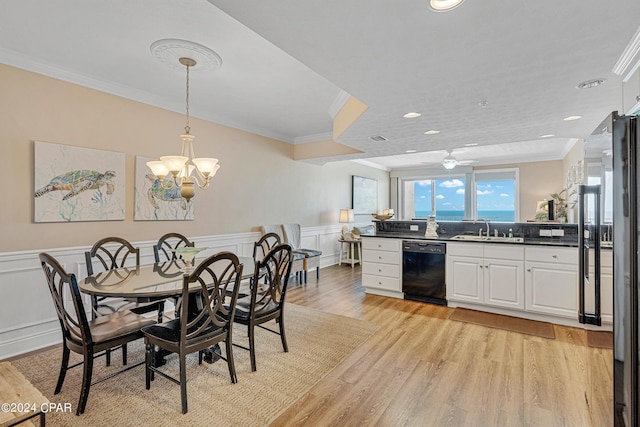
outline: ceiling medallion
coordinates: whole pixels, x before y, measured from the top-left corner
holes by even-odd
[[[223,62],[221,57],[216,52],[205,46],[194,42],[178,39],[162,39],[151,44],[150,49],[152,55],[162,63],[172,68],[184,71],[184,66],[178,61],[184,57],[191,58],[198,64],[197,71],[212,71],[221,67]]]

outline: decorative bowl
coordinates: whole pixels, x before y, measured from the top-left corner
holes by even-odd
[[[198,253],[208,248],[206,247],[182,247],[175,250],[175,253],[181,257],[185,264],[185,267],[182,268],[182,271],[189,272],[193,271],[195,258]]]
[[[372,213],[372,216],[376,219],[382,221],[384,221],[390,219],[395,215],[393,214],[382,214]]]

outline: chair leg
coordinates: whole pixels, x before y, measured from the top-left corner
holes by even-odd
[[[123,366],[126,366],[127,364],[127,344],[125,343],[123,344],[122,345],[122,360]]]
[[[248,326],[249,332],[249,347],[251,364],[251,368],[252,372],[257,370],[256,369],[255,344],[255,325],[250,325]]]
[[[83,373],[83,377],[81,389],[79,402],[76,414],[77,415],[84,413],[88,397],[91,384],[93,361],[94,360],[92,351],[88,351],[85,355],[84,362]]]
[[[153,372],[151,369],[152,366],[154,366],[154,354],[155,352],[154,345],[148,342],[147,341],[146,346],[145,357],[145,385],[147,390],[151,389],[150,388],[150,384],[152,379],[151,377]]]
[[[164,301],[160,301],[158,304],[158,314],[157,319],[158,323],[162,323],[163,319],[164,311]]]
[[[320,266],[316,267],[317,273],[317,282],[320,278],[320,267],[318,267]]]
[[[55,390],[54,394],[58,394],[61,390],[66,374],[68,366],[70,351],[65,342],[63,345],[63,351],[61,364],[59,376],[57,384]]]
[[[187,405],[186,368],[186,356],[184,353],[180,353],[179,357],[180,361],[179,360],[180,366],[180,382],[181,392],[182,412],[183,414],[187,413],[188,409]]]
[[[280,313],[280,317],[279,317],[275,320],[279,320],[279,326],[280,334],[284,352],[288,352],[288,347],[286,339],[284,324],[283,315],[282,310]]]
[[[237,383],[237,377],[235,369],[235,365],[233,357],[233,349],[231,332],[229,331],[227,336],[225,340],[225,344],[226,352],[227,362],[232,383]]]

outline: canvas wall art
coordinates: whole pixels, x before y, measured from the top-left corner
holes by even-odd
[[[355,215],[369,215],[377,212],[377,180],[369,178],[357,176],[353,175],[352,178],[352,206]]]
[[[145,163],[156,159],[139,156],[136,156],[136,163],[135,168],[136,172],[135,185],[135,207],[134,220],[194,220],[194,214],[193,199],[188,203],[180,195],[180,187],[172,184],[173,180],[169,177],[164,180],[162,185]]]
[[[61,222],[125,220],[125,154],[123,153],[35,141],[34,146],[34,222]]]

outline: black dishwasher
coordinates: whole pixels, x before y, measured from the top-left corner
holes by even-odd
[[[442,243],[419,241],[403,241],[403,259],[402,282],[402,289],[405,299],[420,301],[443,305],[447,305],[446,296],[445,268],[446,254],[446,244]]]

